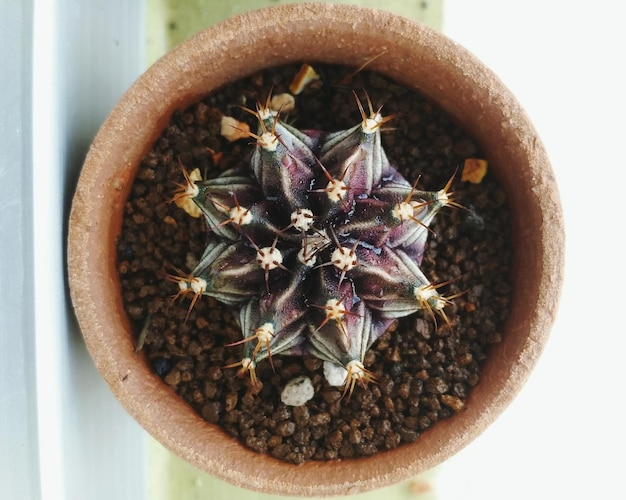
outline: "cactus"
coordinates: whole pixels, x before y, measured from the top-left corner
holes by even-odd
[[[246,133],[257,143],[248,160],[212,179],[200,180],[188,175],[176,200],[192,200],[203,215],[210,230],[209,242],[196,267],[188,276],[172,277],[179,285],[178,295],[191,295],[190,309],[202,295],[210,296],[231,307],[241,327],[242,340],[230,345],[243,345],[242,360],[230,366],[250,375],[252,389],[261,387],[255,368],[259,362],[277,355],[312,355],[345,368],[344,394],[352,392],[356,384],[376,380],[363,364],[366,351],[397,319],[425,308],[434,318],[437,312],[447,321],[443,308],[451,301],[437,292],[438,285],[431,284],[419,267],[433,218],[443,206],[455,205],[450,192],[451,180],[437,192],[422,191],[404,179],[389,162],[381,143],[381,126],[391,119],[374,110],[368,97],[368,115],[357,97],[362,121],[352,128],[336,132],[300,131],[282,121],[269,105],[257,105],[258,131]]]

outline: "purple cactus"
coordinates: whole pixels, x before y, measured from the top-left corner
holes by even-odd
[[[389,162],[381,144],[380,127],[390,119],[369,107],[369,117],[357,99],[363,121],[352,128],[338,132],[300,131],[281,121],[277,112],[261,105],[257,106],[258,132],[249,134],[257,143],[249,160],[211,180],[201,181],[187,180],[183,195],[192,199],[203,214],[211,231],[210,241],[196,268],[186,278],[176,278],[182,294],[192,294],[192,306],[202,294],[213,297],[232,308],[242,329],[243,358],[233,366],[250,375],[254,387],[260,387],[255,370],[257,362],[280,354],[311,355],[346,368],[344,391],[352,392],[355,384],[375,380],[362,364],[367,350],[396,319],[424,309],[442,314],[450,299],[441,296],[419,268],[432,219],[443,206],[456,205],[449,195],[450,182],[438,192],[421,192],[403,178]]]

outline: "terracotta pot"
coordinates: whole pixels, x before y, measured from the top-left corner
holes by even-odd
[[[163,445],[198,468],[237,485],[265,492],[309,496],[352,494],[404,480],[437,465],[470,443],[503,411],[522,387],[542,350],[557,309],[563,270],[564,239],[562,215],[553,173],[542,144],[524,111],[495,75],[463,48],[428,28],[392,14],[349,6],[328,4],[300,4],[250,12],[208,29],[177,47],[149,69],[126,93],[98,132],[86,159],[72,205],[69,229],[69,274],[72,300],[88,348],[102,376],[129,413]],[[513,299],[502,342],[494,347],[483,369],[481,382],[470,394],[465,411],[437,423],[414,443],[369,458],[294,466],[251,451],[225,435],[220,429],[204,421],[154,374],[142,356],[136,355],[130,325],[123,308],[117,271],[115,242],[120,231],[124,204],[143,155],[148,151],[175,109],[184,107],[224,84],[266,68],[301,60],[353,65],[383,51],[387,52],[369,67],[421,92],[437,103],[467,129],[487,154],[490,166],[508,195],[514,228]]]

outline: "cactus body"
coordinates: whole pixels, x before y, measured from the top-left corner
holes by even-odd
[[[440,312],[448,300],[442,297],[419,269],[431,222],[442,207],[453,203],[448,196],[449,185],[437,192],[419,191],[402,177],[389,162],[381,144],[380,126],[388,120],[370,109],[368,117],[359,103],[363,122],[347,130],[336,132],[300,131],[281,122],[276,112],[259,106],[256,113],[259,121],[256,146],[248,162],[213,179],[202,181],[188,180],[187,191],[204,216],[211,232],[209,245],[199,263],[180,289],[196,296],[209,295],[233,308],[242,330],[243,357],[236,365],[258,385],[255,368],[258,361],[280,354],[312,355],[347,369],[345,388],[351,391],[357,381],[366,382],[375,377],[363,367],[365,352],[388,328],[395,319],[425,308]]]

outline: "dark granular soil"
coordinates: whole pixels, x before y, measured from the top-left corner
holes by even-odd
[[[351,397],[342,399],[342,388],[329,386],[323,375],[322,364],[318,359],[274,356],[274,372],[266,359],[256,368],[263,387],[257,396],[248,391],[250,381],[224,366],[241,360],[241,346],[225,347],[242,337],[227,308],[204,296],[188,314],[189,299],[172,301],[178,286],[164,278],[164,273],[191,271],[202,252],[207,238],[203,219],[192,218],[170,201],[177,184],[183,182],[181,168],[200,168],[204,177],[214,176],[251,151],[250,139],[229,143],[219,135],[221,114],[233,116],[256,129],[255,117],[239,108],[265,100],[269,92],[285,92],[299,66],[290,66],[261,73],[223,88],[175,115],[140,166],[127,205],[118,246],[118,266],[126,309],[135,327],[138,343],[156,374],[206,420],[253,449],[292,463],[365,456],[415,441],[425,429],[463,409],[466,398],[480,380],[480,369],[492,344],[501,340],[500,328],[508,314],[510,296],[509,271],[511,259],[510,219],[505,194],[489,173],[480,184],[462,183],[458,174],[454,184],[455,199],[467,209],[443,209],[434,222],[422,268],[433,283],[451,282],[438,290],[446,297],[463,292],[446,310],[450,325],[425,313],[403,318],[372,346],[364,363],[377,377],[377,384],[357,385]],[[296,98],[297,107],[286,120],[302,129],[338,130],[347,128],[361,121],[352,91],[366,89],[375,107],[383,105],[384,115],[397,114],[383,135],[383,144],[392,164],[411,182],[419,177],[421,189],[439,190],[467,158],[482,156],[476,144],[435,106],[421,96],[374,73],[362,70],[346,84],[336,83],[352,71],[348,68],[316,65],[323,78]],[[315,397],[299,408],[284,405],[279,398],[286,382],[299,375],[309,375],[315,387]]]

